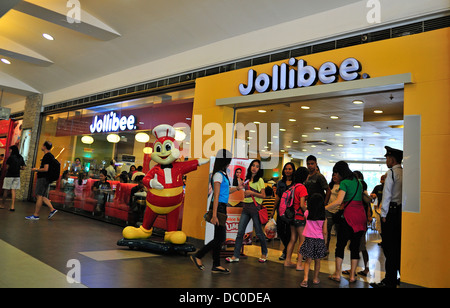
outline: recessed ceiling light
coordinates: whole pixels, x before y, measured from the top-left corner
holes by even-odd
[[[256,124],[260,124],[260,122],[259,121],[255,121],[252,123]]]
[[[374,113],[377,114],[381,114],[384,112],[381,110],[374,110]]]
[[[396,139],[394,138],[390,138],[389,141],[396,141]]]
[[[296,122],[296,119],[289,119],[290,122]]]
[[[380,135],[380,133],[379,132],[375,132],[372,134],[376,135]]]
[[[286,130],[287,129],[281,128],[278,130],[285,132]]]
[[[353,104],[362,104],[365,103],[361,100],[353,100]]]
[[[354,128],[361,128],[361,126],[359,125],[353,125]]]
[[[309,136],[305,134],[302,134],[301,137],[306,138]]]
[[[338,144],[338,147],[343,147],[343,145],[342,144]]]
[[[315,145],[311,145],[312,148],[315,148],[317,146]]]
[[[308,110],[311,108],[308,106],[301,106],[301,109]]]
[[[339,117],[337,116],[330,116],[331,119],[339,119]]]
[[[49,35],[51,34],[44,33],[43,36],[45,39],[52,41],[54,40],[53,36]]]
[[[9,60],[2,58],[0,61],[6,64],[11,64],[11,62]]]
[[[306,149],[302,149],[302,152],[306,152],[307,150]]]
[[[343,136],[339,133],[335,133],[335,136]]]
[[[298,143],[300,141],[296,140],[293,140],[293,143]]]
[[[321,130],[321,128],[319,127],[314,127],[314,130]]]

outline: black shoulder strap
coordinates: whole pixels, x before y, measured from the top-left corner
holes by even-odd
[[[360,182],[358,178],[357,180],[357,187],[355,192],[353,196],[347,203],[344,207],[344,209],[346,208],[351,201],[353,201],[354,197],[355,197],[357,192],[358,192]]]

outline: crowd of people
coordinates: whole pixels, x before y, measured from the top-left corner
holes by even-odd
[[[220,265],[220,251],[226,235],[226,226],[218,220],[219,214],[226,215],[229,194],[243,189],[245,198],[236,237],[233,256],[225,259],[229,263],[238,262],[247,225],[251,219],[261,247],[261,256],[257,261],[263,263],[267,262],[268,249],[264,232],[259,216],[263,203],[273,205],[271,216],[277,216],[277,233],[284,248],[279,258],[284,261],[284,267],[294,267],[299,271],[304,271],[304,277],[300,285],[307,288],[311,261],[315,262],[313,284],[319,284],[320,261],[330,253],[330,230],[334,226],[337,236],[335,251],[335,271],[328,278],[339,283],[343,274],[348,274],[350,283],[356,282],[356,275],[368,276],[369,271],[365,235],[367,228],[373,217],[371,202],[377,198],[379,221],[382,238],[382,246],[385,257],[386,276],[381,282],[370,284],[374,287],[397,287],[397,274],[400,270],[402,184],[402,167],[403,151],[385,147],[388,172],[382,176],[380,185],[375,187],[369,197],[367,186],[361,172],[351,170],[346,162],[340,161],[334,165],[332,179],[329,184],[319,170],[316,157],[311,155],[306,158],[306,167],[296,168],[294,164],[289,162],[284,165],[281,179],[272,187],[265,186],[261,161],[256,159],[251,162],[247,170],[244,181],[240,179],[232,184],[226,173],[231,161],[231,153],[226,150],[220,150],[215,159],[211,183],[214,196],[211,203],[212,217],[210,221],[214,226],[214,238],[190,258],[199,270],[204,270],[202,259],[209,251],[213,252],[213,265],[212,272],[228,274],[230,270]],[[50,165],[55,158],[51,152],[52,144],[46,140],[41,147],[44,154],[39,168],[31,168],[37,173],[35,210],[33,215],[27,216],[27,220],[39,220],[39,213],[44,203],[50,210],[48,220],[57,212],[48,198],[50,182],[47,177]],[[6,162],[7,173],[3,184],[4,194],[0,208],[4,208],[6,193],[11,190],[12,199],[9,211],[14,211],[15,190],[20,188],[20,170],[24,170],[25,164],[16,146],[11,146],[9,156]],[[136,191],[145,190],[141,182],[145,175],[142,171],[142,167],[131,168],[129,172],[116,173],[113,159],[107,168],[100,170],[99,179],[92,188],[94,194],[104,189],[111,189],[108,180],[119,180],[126,183],[132,181],[138,183]],[[283,219],[280,209],[281,200],[288,189],[292,192],[293,200],[294,218],[290,220]],[[85,179],[79,160],[74,162],[78,178],[75,184],[75,195]],[[349,241],[351,265],[350,270],[342,271],[344,251]],[[298,240],[299,246],[297,262],[292,263],[292,254]],[[364,262],[364,271],[355,272],[362,252]],[[62,189],[68,183],[68,169],[61,176]]]
[[[370,203],[377,200],[376,212],[381,225],[382,245],[386,260],[386,277],[380,283],[372,283],[372,287],[397,287],[397,274],[400,270],[400,251],[402,164],[403,152],[386,146],[386,164],[390,169],[381,179],[381,184],[375,187],[370,196],[367,191],[367,185],[361,172],[351,170],[346,162],[340,161],[334,165],[332,179],[329,184],[319,170],[316,157],[311,155],[306,158],[306,167],[297,168],[290,162],[284,165],[281,178],[272,188],[266,187],[262,179],[263,173],[260,160],[253,160],[248,168],[245,181],[235,181],[231,187],[226,171],[231,161],[231,153],[221,149],[216,157],[212,179],[214,190],[214,197],[210,209],[214,211],[212,222],[215,226],[214,239],[190,258],[200,270],[204,270],[202,259],[208,251],[213,250],[214,261],[213,272],[229,274],[230,270],[220,265],[219,253],[225,237],[225,226],[220,226],[217,217],[217,212],[226,213],[225,205],[228,201],[228,195],[236,190],[244,189],[245,199],[237,234],[233,256],[225,259],[228,263],[238,262],[245,230],[251,218],[261,247],[261,256],[257,261],[263,263],[267,261],[267,244],[258,214],[266,197],[271,200],[267,203],[274,205],[273,215],[276,219],[277,234],[283,245],[283,250],[279,258],[284,261],[284,267],[294,267],[299,271],[305,271],[300,287],[308,287],[310,263],[315,260],[313,284],[319,284],[320,261],[330,253],[331,230],[334,226],[337,236],[335,251],[335,271],[328,278],[339,283],[343,274],[348,275],[350,284],[356,281],[356,275],[365,276],[369,275],[368,254],[366,249],[365,234],[374,214]],[[279,211],[282,196],[288,190],[292,190],[295,215],[294,219],[290,221],[283,218]],[[345,248],[349,242],[351,270],[342,270]],[[299,245],[297,263],[292,263],[292,254],[297,241]],[[355,273],[361,253],[363,257],[364,270]],[[276,191],[274,199],[272,191]]]

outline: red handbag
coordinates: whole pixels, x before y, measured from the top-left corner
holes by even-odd
[[[266,207],[261,204],[261,208],[258,211],[260,222],[260,223],[264,225],[265,224],[268,222],[268,212]],[[258,205],[254,197],[252,196],[251,196],[256,207],[258,208]]]

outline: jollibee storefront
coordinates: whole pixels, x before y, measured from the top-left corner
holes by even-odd
[[[258,109],[275,109],[284,104],[300,104],[305,101],[319,104],[323,101],[333,100],[333,104],[339,104],[337,97],[369,96],[389,91],[394,98],[401,96],[400,115],[384,121],[396,121],[392,127],[402,127],[400,148],[404,149],[404,161],[401,277],[403,282],[431,287],[448,285],[450,248],[446,245],[442,230],[446,230],[446,219],[450,214],[450,209],[445,206],[450,198],[446,178],[450,169],[448,154],[450,147],[450,75],[449,44],[450,30],[446,28],[424,33],[296,57],[197,79],[192,110],[191,141],[192,145],[191,151],[192,157],[208,157],[222,147],[238,152],[241,138],[235,134],[222,133],[240,121],[246,124],[257,119]],[[205,239],[205,225],[201,222],[207,202],[209,168],[201,167],[190,175],[186,190],[182,229],[190,238]],[[377,123],[366,116],[361,124]],[[279,155],[279,161],[272,169],[282,166],[283,155]],[[304,72],[311,67],[315,69],[316,78],[311,77],[312,71]],[[279,152],[288,151],[283,145],[278,148]],[[211,123],[215,123],[215,135],[211,128]],[[302,138],[294,133],[290,139]],[[250,110],[250,117],[245,117],[246,110]],[[257,157],[267,157],[258,152]],[[251,115],[255,115],[255,119],[250,121]],[[302,122],[301,115],[296,122]],[[221,130],[222,134],[217,135],[217,130]]]
[[[122,225],[132,224],[140,220],[145,208],[145,196],[137,197],[132,199],[131,190],[138,185],[134,176],[145,174],[153,165],[150,158],[156,138],[151,133],[152,129],[160,124],[168,124],[176,128],[176,139],[180,143],[181,159],[188,158],[190,145],[189,130],[191,123],[194,90],[192,85],[179,88],[171,87],[159,93],[132,99],[119,99],[115,102],[88,106],[81,108],[44,114],[41,121],[41,129],[38,146],[39,150],[47,139],[53,146],[52,152],[61,164],[61,179],[50,185],[49,197],[56,208],[62,210]],[[109,167],[112,161],[116,175],[114,179],[108,179],[110,186],[103,189],[101,194],[93,194],[92,187],[100,179],[100,171]],[[165,220],[162,216],[156,226],[165,229]],[[36,157],[36,165],[39,166],[43,153],[39,151]],[[129,210],[130,205],[135,206],[133,213]],[[181,229],[181,215],[178,223]],[[36,181],[33,183],[33,194]]]

